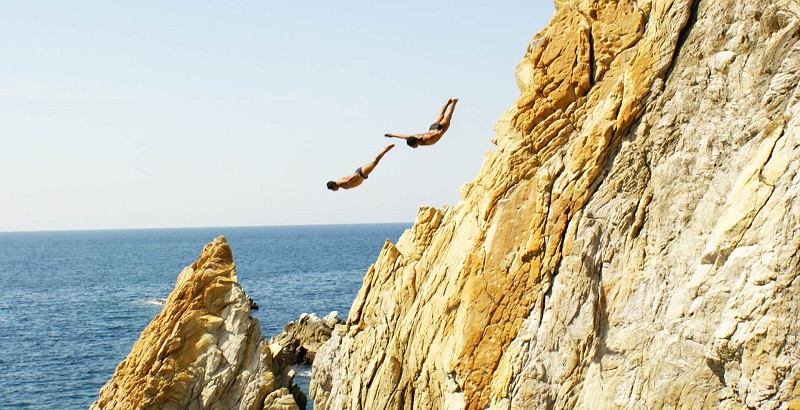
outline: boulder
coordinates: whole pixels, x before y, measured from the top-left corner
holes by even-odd
[[[290,368],[275,360],[262,335],[258,321],[250,315],[251,303],[238,282],[231,251],[224,237],[218,237],[205,247],[198,260],[182,271],[162,310],[144,330],[128,355],[117,367],[112,377],[101,390],[99,398],[91,405],[91,410],[112,409],[208,409],[213,408],[251,410],[279,408],[289,410],[305,408],[306,398],[293,381],[294,373]]]
[[[288,323],[280,334],[270,339],[270,344],[273,350],[279,352],[276,356],[282,362],[289,365],[311,365],[314,361],[317,352],[321,345],[329,339],[334,326],[343,322],[338,316],[337,312],[333,311],[324,318],[320,318],[314,313],[301,315],[298,320]]]

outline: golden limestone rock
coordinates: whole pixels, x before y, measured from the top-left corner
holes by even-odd
[[[237,280],[231,251],[224,237],[218,237],[206,246],[198,260],[183,270],[163,309],[144,330],[126,359],[119,364],[111,380],[101,389],[99,398],[90,409],[297,409],[305,406],[304,394],[293,384],[293,371],[273,359],[273,354],[264,340],[257,320],[250,316],[250,302]]]
[[[800,397],[800,282],[800,87],[800,5],[794,1],[738,0],[556,0],[556,11],[548,26],[534,37],[516,72],[521,97],[496,123],[495,151],[487,153],[477,179],[463,186],[459,203],[447,209],[421,208],[414,226],[394,244],[388,242],[365,277],[346,324],[337,326],[329,342],[316,353],[311,391],[317,409],[391,409],[676,408],[771,409],[795,407]]]

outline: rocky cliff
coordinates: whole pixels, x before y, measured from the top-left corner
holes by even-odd
[[[299,388],[293,385],[293,372],[273,358],[273,354],[262,336],[258,321],[250,316],[250,301],[237,281],[231,250],[223,236],[207,245],[197,261],[182,271],[161,313],[146,327],[127,358],[119,364],[112,378],[101,390],[99,399],[90,407],[94,410],[107,409],[280,409],[289,410],[305,407],[305,398]]]
[[[270,338],[270,348],[276,353],[275,358],[290,365],[311,365],[319,348],[330,339],[334,327],[343,322],[338,316],[338,312],[334,311],[324,318],[320,318],[314,313],[308,314],[303,312],[297,321],[287,323],[279,335]]]
[[[496,124],[496,151],[488,152],[476,180],[463,186],[459,203],[446,209],[421,208],[414,226],[396,244],[388,243],[366,275],[346,325],[340,326],[316,357],[312,387],[317,409],[728,408],[787,409],[800,394],[800,338],[798,265],[800,254],[800,149],[800,6],[796,1],[722,0],[556,0],[556,12],[548,26],[533,38],[516,72],[521,96]]]

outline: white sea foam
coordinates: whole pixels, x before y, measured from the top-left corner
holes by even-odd
[[[312,368],[309,364],[308,366],[294,366],[293,369],[296,373],[296,376],[301,377],[310,378],[312,374]]]

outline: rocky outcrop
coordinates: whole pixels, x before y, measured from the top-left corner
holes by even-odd
[[[373,267],[368,270],[345,327],[338,327],[315,360],[311,394],[318,409],[717,408],[785,408],[800,395],[799,257],[800,253],[800,90],[800,6],[794,1],[726,0],[615,0],[598,2],[558,0],[551,24],[534,37],[516,73],[522,96],[496,124],[495,151],[487,153],[477,179],[463,186],[459,203],[447,209],[421,208],[414,226],[395,244],[387,242]]]
[[[163,309],[144,330],[127,358],[119,364],[111,380],[101,389],[99,398],[90,409],[292,409],[305,408],[305,396],[293,382],[293,372],[273,359],[273,354],[263,338],[258,321],[250,316],[250,301],[237,281],[231,251],[224,237],[219,237],[205,247],[199,259],[180,273],[175,287],[169,296]]]
[[[323,318],[319,318],[316,314],[302,314],[297,321],[289,322],[279,335],[270,338],[270,348],[276,353],[275,358],[289,365],[311,365],[319,348],[330,339],[334,326],[343,322],[338,316],[338,312],[333,311]]]

